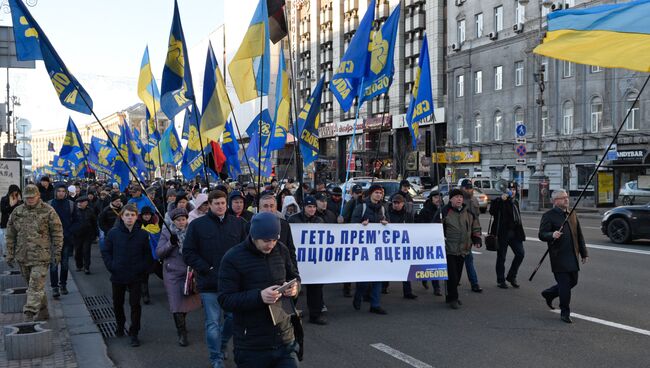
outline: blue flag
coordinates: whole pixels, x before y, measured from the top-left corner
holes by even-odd
[[[67,176],[71,174],[70,164],[69,161],[56,155],[55,155],[53,159],[52,169],[58,174]]]
[[[185,135],[185,128],[187,128],[187,139],[188,141],[183,156],[181,170],[185,178],[189,180],[194,178],[199,175],[203,168],[204,160],[201,148],[201,143],[198,136],[199,122],[200,119],[196,107],[192,107],[192,110],[186,109],[186,117],[183,135]]]
[[[306,166],[318,159],[319,145],[318,130],[322,90],[323,90],[324,77],[322,77],[315,88],[302,109],[299,114],[297,123],[299,128],[300,136],[300,148],[303,155],[303,165]]]
[[[185,111],[182,128],[181,139],[189,140],[190,129],[190,125],[191,125],[190,119],[192,119],[193,115],[191,110],[189,106],[185,108]]]
[[[195,98],[192,81],[189,62],[189,58],[184,37],[177,1],[174,1],[174,14],[169,39],[167,56],[163,71],[161,91],[161,109],[170,120],[186,107],[190,105]]]
[[[368,48],[374,18],[375,4],[375,0],[372,0],[368,6],[367,10],[358,27],[344,55],[341,60],[340,64],[332,78],[330,90],[339,103],[341,107],[345,112],[349,111],[355,98],[359,93],[359,86],[367,71],[369,56]]]
[[[43,60],[46,69],[61,103],[66,108],[86,114],[91,114],[93,103],[90,97],[73,75],[69,71],[40,27],[21,0],[9,0],[12,16],[14,35],[16,42],[17,59],[21,61],[38,60]]]
[[[366,76],[363,80],[362,95],[360,98],[360,105],[365,101],[382,94],[387,93],[393,81],[394,69],[394,59],[395,41],[397,38],[400,13],[400,6],[399,3],[379,30],[373,34],[370,45],[371,51],[369,65]]]
[[[271,150],[279,150],[284,148],[286,144],[288,128],[289,128],[290,98],[289,80],[286,67],[284,54],[282,46],[280,47],[278,73],[277,76],[275,96],[276,100],[275,109],[275,118],[273,123],[271,140],[269,145]]]
[[[54,143],[50,141],[48,141],[48,152],[55,152]]]
[[[233,179],[236,179],[239,174],[241,174],[241,171],[239,159],[239,145],[236,139],[234,134],[232,121],[228,120],[225,126],[225,130],[222,136],[222,143],[221,147],[223,152],[226,157],[226,163],[228,171],[228,175]]]
[[[70,164],[71,175],[75,177],[79,177],[84,175],[86,171],[86,162],[87,164],[86,155],[87,153],[80,134],[75,124],[71,118],[69,118],[63,145],[59,153],[58,157],[69,162]]]
[[[135,139],[134,135],[126,121],[123,121],[123,133],[121,138],[123,138],[127,145],[128,158],[128,162],[129,166],[133,168],[141,181],[145,181],[147,178],[147,169],[143,159],[142,154],[141,142]],[[120,145],[121,151],[123,149]]]
[[[114,161],[117,155],[117,152],[113,146],[106,140],[92,136],[88,158],[89,163],[94,166],[96,170],[111,174]]]
[[[419,137],[419,122],[429,116],[433,114],[434,108],[431,86],[431,77],[427,38],[425,33],[422,44],[422,48],[420,52],[419,59],[411,95],[411,100],[406,115],[406,121],[412,136],[412,146],[414,150],[417,148],[417,141]]]
[[[173,121],[171,121],[169,126],[164,132],[161,138],[159,146],[160,146],[160,152],[162,156],[162,161],[166,164],[170,163],[176,165],[180,164],[182,157],[182,150],[176,129],[175,129]]]
[[[256,175],[261,165],[261,176],[266,177],[270,177],[272,172],[272,164],[269,146],[270,134],[270,130],[272,122],[268,109],[264,109],[259,115],[255,117],[247,129],[247,133],[250,139],[250,141],[246,151],[249,165]],[[260,115],[261,117],[261,135],[260,132]],[[260,150],[261,152],[261,164],[259,164],[260,158]]]

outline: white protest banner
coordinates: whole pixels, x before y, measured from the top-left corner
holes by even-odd
[[[442,224],[369,224],[365,226],[358,224],[290,224],[296,252],[302,284],[320,284],[363,281],[402,281],[447,280],[447,266]]]

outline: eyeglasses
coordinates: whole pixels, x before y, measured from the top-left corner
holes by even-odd
[[[562,200],[569,199],[569,197],[567,196],[563,196],[565,197],[558,197],[554,198],[557,200]]]

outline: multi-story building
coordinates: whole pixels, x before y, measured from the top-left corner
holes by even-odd
[[[544,175],[549,177],[551,189],[563,187],[575,192],[582,189],[628,111],[630,114],[617,141],[618,158],[605,162],[603,169],[614,174],[614,194],[624,182],[649,172],[648,144],[650,140],[650,114],[647,97],[641,96],[640,101],[634,102],[647,74],[573,63],[541,57],[532,52],[543,36],[546,25],[545,14],[567,7],[586,7],[614,1],[570,1],[456,0],[447,4],[447,77],[448,95],[446,112],[448,135],[446,151],[455,155],[446,155],[472,159],[447,165],[454,179],[471,176],[513,179],[520,177],[517,169],[522,169],[524,188],[535,169],[537,144],[541,138]],[[522,143],[528,150],[517,168],[515,147]],[[517,142],[517,125],[526,125],[526,134]],[[587,189],[593,191],[593,183]]]
[[[433,118],[420,124],[421,137],[417,151],[411,152],[410,134],[404,120],[404,116],[408,106],[423,37],[426,32],[429,42],[429,51],[431,63],[433,96],[436,107],[436,130],[439,142],[443,141],[445,129],[444,106],[446,90],[444,68],[446,38],[445,19],[445,0],[377,0],[375,12],[376,27],[381,25],[398,4],[402,7],[394,58],[395,72],[392,85],[389,92],[363,104],[360,110],[352,159],[351,170],[353,176],[366,174],[381,166],[381,175],[388,177],[411,174],[430,174],[431,150],[433,143]],[[320,156],[316,164],[316,171],[322,177],[338,180],[344,180],[354,123],[356,104],[347,112],[342,111],[338,103],[329,90],[329,83],[357,28],[370,2],[366,0],[312,0],[308,1],[292,1],[289,12],[291,51],[295,60],[297,101],[298,108],[302,107],[321,76],[325,76],[325,86],[322,99],[319,133]],[[375,160],[382,163],[375,166]]]

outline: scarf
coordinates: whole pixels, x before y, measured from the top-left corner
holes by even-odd
[[[182,256],[182,250],[184,241],[186,234],[187,226],[183,229],[182,230],[177,228],[173,221],[170,225],[170,229],[173,233],[177,235],[177,236],[179,240],[178,251]]]
[[[576,257],[579,257],[579,253],[578,232],[578,226],[577,217],[575,211],[568,218],[567,222],[569,226],[571,233],[574,249],[574,251],[576,255]],[[568,213],[564,214],[568,216]]]

